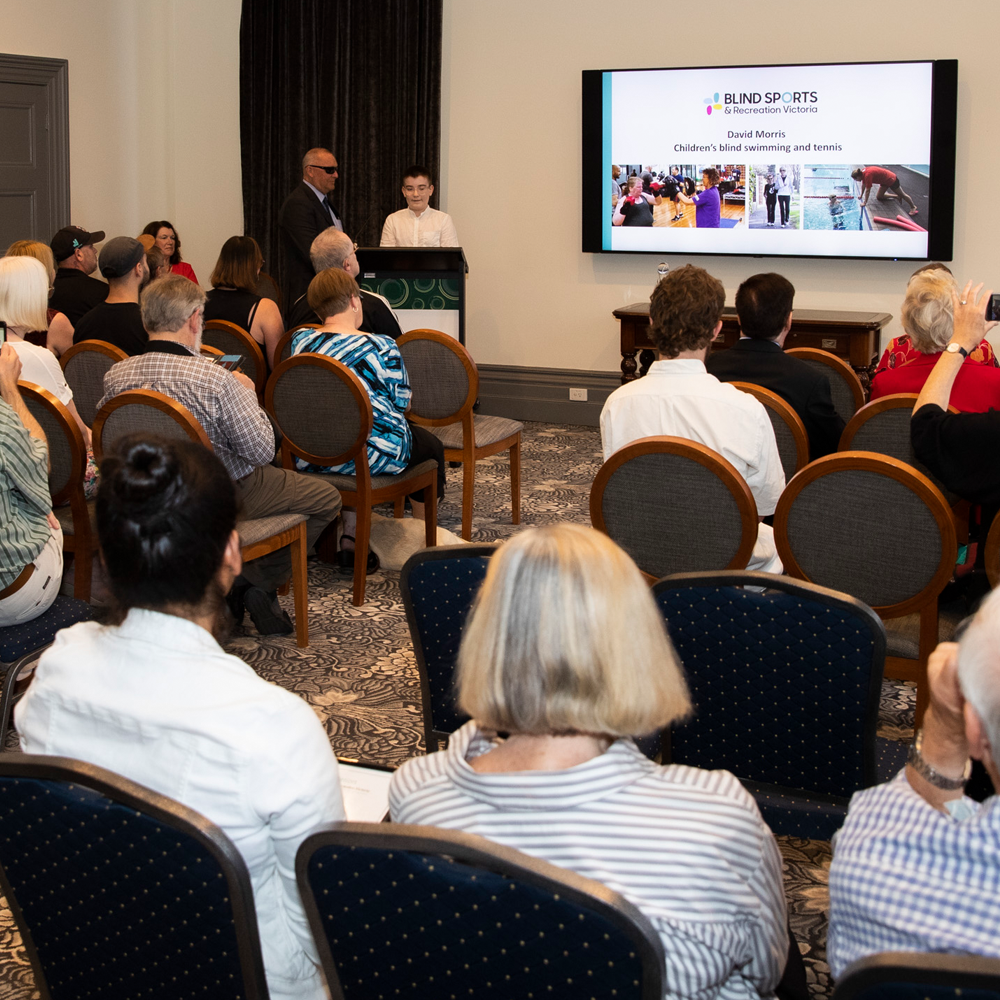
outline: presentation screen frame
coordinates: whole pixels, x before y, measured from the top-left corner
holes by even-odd
[[[707,66],[586,70],[582,72],[582,251],[587,253],[774,257],[881,260],[950,261],[953,257],[958,60],[946,59],[724,66]],[[688,245],[678,243],[684,236],[662,237],[669,245],[615,247],[608,244],[623,237],[610,235],[612,162],[611,81],[615,74],[671,74],[664,79],[681,81],[679,74],[734,73],[765,74],[769,71],[812,70],[849,72],[852,67],[911,67],[930,67],[929,139],[925,202],[930,206],[925,251],[901,244],[914,242],[911,236],[897,237],[897,233],[907,233],[903,223],[881,222],[876,225],[860,211],[860,200],[845,192],[844,206],[858,205],[858,230],[865,221],[889,238],[881,239],[873,232],[848,234],[852,249],[832,242],[842,237],[837,233],[776,232],[770,245],[762,245],[762,236],[748,232],[767,224],[752,219],[749,198],[740,225],[746,225],[748,231],[726,230],[730,237],[694,230]],[[721,154],[685,153],[676,154],[683,163],[737,161],[748,175],[752,153]],[[889,114],[908,98],[902,94],[885,101],[871,95],[872,114]],[[728,118],[726,131],[751,128],[747,120]],[[664,119],[671,107],[657,107],[654,101],[648,114]],[[867,235],[874,252],[859,252],[859,236]],[[761,98],[759,94],[724,94],[726,100]],[[903,214],[909,205],[887,200],[881,206],[889,205]],[[817,198],[797,190],[799,206],[806,207],[805,198]],[[803,212],[803,222],[789,223],[807,231],[811,225]],[[734,171],[737,185],[742,178],[746,188],[751,178]],[[729,109],[712,104],[717,116],[729,113]],[[821,235],[827,242],[821,253],[815,249]],[[796,237],[808,237],[798,241],[814,245],[796,247]],[[817,153],[809,159],[822,161],[826,157]],[[636,229],[626,236],[639,239]],[[752,235],[752,246],[741,246]],[[796,186],[801,182],[796,164]],[[876,193],[874,187],[868,201],[872,202]],[[799,154],[791,153],[789,163]],[[661,235],[673,230],[659,229]],[[714,93],[703,102],[708,105]],[[814,173],[823,167],[810,167]]]

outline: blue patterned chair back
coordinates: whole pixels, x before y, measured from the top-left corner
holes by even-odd
[[[0,756],[0,885],[20,927],[42,996],[57,1000],[97,997],[169,1000],[210,996],[215,1000],[268,1000],[250,881],[243,859],[221,830],[194,811],[101,768],[66,758],[11,754]]]
[[[427,549],[417,552],[407,560],[401,572],[400,586],[421,682],[426,752],[432,752],[468,719],[455,705],[454,674],[460,642],[471,607],[486,574],[489,559],[498,546],[492,545],[468,545]]]
[[[926,953],[891,952],[872,955],[851,964],[838,979],[832,1000],[1000,1000],[1000,961],[994,958]]]
[[[615,997],[619,1000],[661,1000],[664,988],[664,957],[661,939],[647,919],[624,898],[599,883],[476,836],[421,826],[344,823],[309,837],[299,849],[296,866],[299,887],[333,996],[407,998],[488,996],[556,1000]]]
[[[695,711],[690,721],[670,729],[670,759],[676,763],[732,771],[755,795],[766,821],[778,832],[827,839],[842,821],[847,800],[854,791],[877,782],[875,736],[885,651],[885,630],[878,616],[860,601],[817,586],[766,574],[731,571],[675,575],[658,582],[653,589],[688,679]],[[742,584],[771,587],[766,594],[743,589]]]

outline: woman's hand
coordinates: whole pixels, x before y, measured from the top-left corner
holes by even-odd
[[[985,318],[985,304],[992,294],[992,289],[982,292],[983,282],[974,287],[969,280],[960,296],[956,291],[952,292],[954,322],[953,334],[951,340],[970,352],[978,346],[988,331],[997,325],[996,321],[987,322]]]

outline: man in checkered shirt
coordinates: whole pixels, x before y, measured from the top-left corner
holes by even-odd
[[[150,337],[145,352],[114,365],[104,377],[104,395],[98,406],[126,390],[145,389],[161,392],[185,406],[199,422],[236,485],[242,517],[252,518],[289,513],[306,514],[307,543],[309,550],[342,507],[338,489],[318,478],[271,466],[276,447],[273,425],[258,403],[253,382],[243,374],[230,372],[200,354],[205,295],[197,285],[181,275],[168,275],[147,285],[141,299],[142,321]],[[230,606],[239,622],[246,606],[260,634],[286,634],[292,630],[292,622],[276,601],[276,588],[291,576],[290,554],[287,547],[246,564],[229,597]]]
[[[1000,786],[1000,592],[993,590],[958,643],[943,643],[933,652],[928,665],[930,703],[912,747],[909,764],[891,782],[855,794],[844,827],[835,835],[830,881],[829,963],[835,978],[854,960],[882,951],[942,952],[1000,957],[1000,797],[993,795],[980,804],[963,795],[972,757],[981,760],[995,788]]]

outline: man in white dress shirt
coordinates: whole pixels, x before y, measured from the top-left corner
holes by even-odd
[[[454,223],[448,214],[429,207],[429,201],[435,190],[428,169],[421,166],[411,166],[403,175],[402,192],[407,202],[407,208],[389,215],[385,221],[380,242],[380,246],[413,247],[459,247],[459,243]]]
[[[761,518],[772,514],[786,482],[772,427],[762,403],[707,373],[704,362],[711,344],[721,330],[725,292],[721,283],[701,268],[689,265],[671,272],[658,283],[650,298],[651,337],[658,352],[658,360],[652,364],[647,375],[621,386],[608,397],[600,418],[604,459],[634,441],[644,437],[664,435],[684,438],[703,444],[730,462],[747,482]],[[781,574],[783,567],[776,553],[771,526],[761,523],[748,569]]]

